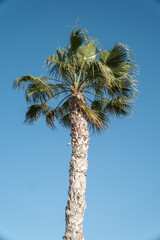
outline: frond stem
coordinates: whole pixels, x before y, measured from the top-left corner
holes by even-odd
[[[66,91],[62,91],[52,96],[47,100],[43,103],[45,103],[49,101],[49,100],[62,93],[70,91],[68,90],[64,90]]]
[[[77,82],[76,83],[78,86],[82,72],[85,60],[83,60],[83,61],[80,71]]]
[[[82,91],[96,96],[97,96],[103,99],[109,100],[108,99],[101,96],[97,94],[87,91]]]
[[[86,95],[82,93],[83,96],[91,102],[94,102],[90,99],[86,96]]]
[[[59,107],[62,102],[70,96],[73,94],[69,94],[69,95],[62,99],[62,100],[57,106],[55,109]]]
[[[51,78],[47,77],[46,76],[47,79],[55,81],[60,82],[64,84],[69,86],[69,87],[71,86],[67,83],[63,81]]]

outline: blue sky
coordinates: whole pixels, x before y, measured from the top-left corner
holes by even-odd
[[[46,58],[59,46],[64,47],[68,42],[68,37],[75,22],[79,17],[79,26],[88,29],[90,35],[98,38],[106,49],[111,49],[116,42],[125,43],[132,47],[135,53],[136,62],[139,66],[140,71],[138,87],[139,92],[134,113],[128,118],[120,120],[112,119],[110,127],[102,136],[91,136],[89,155],[89,164],[86,195],[87,205],[84,224],[85,239],[134,240],[157,240],[160,235],[160,116],[159,98],[160,80],[160,50],[159,46],[160,40],[160,1],[156,0],[116,0],[82,1],[76,2],[72,0],[65,1],[37,0],[0,0],[0,70],[1,92],[0,96],[1,118],[0,130],[1,134],[0,141],[0,240],[61,240],[65,230],[64,212],[67,200],[68,178],[68,172],[71,150],[67,145],[70,140],[69,131],[60,127],[54,132],[49,131],[43,120],[34,126],[28,126],[23,124],[26,108],[23,92],[12,91],[13,80],[23,75],[28,74],[39,76],[45,73],[43,66]]]

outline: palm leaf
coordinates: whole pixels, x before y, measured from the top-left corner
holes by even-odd
[[[66,113],[66,114],[62,116],[59,120],[59,122],[62,126],[67,128],[71,128],[70,114],[71,113]]]
[[[130,79],[127,78],[127,77],[124,77],[120,78],[116,78],[112,81],[111,86],[112,87],[108,88],[108,94],[112,96],[124,96],[130,98],[135,98],[137,93],[136,86],[136,84],[134,80]]]
[[[39,77],[39,78],[29,75],[25,75],[20,78],[16,79],[13,83],[13,88],[16,89],[20,89],[20,88],[24,89],[26,88],[28,84],[41,84],[47,87],[48,84],[47,83],[43,78],[44,77]]]
[[[70,80],[73,78],[73,75],[75,71],[74,66],[69,60],[68,62],[66,51],[67,50],[63,49],[61,51],[60,47],[57,51],[56,49],[56,55],[51,56],[47,59],[46,64],[48,66],[49,70],[49,74],[54,75],[56,76],[54,77],[59,77],[61,78],[67,83],[71,84]]]
[[[54,95],[58,89],[58,87],[49,86],[51,85],[42,77],[39,77],[39,78],[29,75],[25,75],[27,76],[22,76],[22,77],[15,80],[13,86],[14,88],[18,89],[22,88],[27,90],[25,91],[26,101],[29,103],[36,103],[46,101]]]
[[[40,104],[32,105],[29,107],[27,112],[26,113],[25,121],[23,122],[27,123],[32,124],[36,122],[42,115],[46,115],[49,112],[50,108],[48,105],[43,103],[44,104]]]
[[[103,96],[106,92],[108,84],[108,82],[102,73],[100,69],[99,64],[98,62],[91,62],[93,63],[89,63],[86,69],[85,75],[86,79],[79,84],[82,85],[82,89],[89,89],[95,93],[100,95]]]
[[[101,120],[103,124],[103,126],[107,126],[108,128],[109,121],[108,112],[107,114],[106,108],[107,100],[102,98],[97,100],[96,100],[92,102],[91,108],[97,112],[98,113]]]
[[[112,49],[110,52],[106,52],[102,53],[101,60],[105,65],[109,67],[116,78],[119,77],[121,77],[127,75],[129,76],[133,74],[134,73],[133,71],[135,67],[133,55],[132,51],[127,45],[119,43],[117,43]]]
[[[55,129],[55,123],[54,125],[55,119],[55,110],[51,110],[45,115],[46,119],[46,123],[52,130]]]
[[[113,115],[116,115],[118,117],[129,115],[129,114],[133,108],[133,103],[132,103],[128,100],[129,99],[125,97],[121,97],[119,96],[109,101],[108,102],[105,109],[107,112]]]
[[[79,30],[75,31],[75,26],[72,30],[71,34],[70,35],[70,47],[69,52],[71,53],[76,52],[79,47],[85,42],[87,35],[83,32],[85,32],[85,29],[77,29]]]
[[[93,62],[95,60],[96,56],[96,46],[92,43],[94,42],[88,42],[88,43],[84,45],[79,47],[77,51],[77,54],[80,59],[82,59],[82,61],[91,62]]]
[[[95,110],[86,105],[83,101],[79,101],[79,103],[78,101],[79,107],[81,111],[88,119],[92,124],[94,126],[95,126],[100,129],[101,128],[103,128],[103,123],[101,119],[99,113],[98,115],[98,111]]]

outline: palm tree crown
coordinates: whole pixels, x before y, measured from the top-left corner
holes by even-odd
[[[46,64],[49,70],[49,75],[39,77],[39,78],[29,75],[23,76],[15,80],[13,86],[17,89],[24,88],[27,103],[30,105],[26,114],[25,122],[31,124],[35,122],[43,115],[46,119],[46,123],[53,129],[55,128],[55,118],[61,124],[66,127],[70,127],[70,116],[69,99],[74,96],[77,100],[80,111],[82,112],[87,120],[90,127],[94,130],[103,130],[107,126],[111,115],[122,116],[128,115],[133,105],[133,101],[136,95],[136,74],[134,60],[132,50],[126,45],[118,43],[109,51],[104,50],[96,39],[88,36],[88,35],[84,29],[80,29],[76,30],[74,26],[70,35],[70,40],[68,45],[62,49],[57,49],[55,54],[48,57]],[[57,105],[57,101],[51,101],[59,99],[60,96],[61,98]]]

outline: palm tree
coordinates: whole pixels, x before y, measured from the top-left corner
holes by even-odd
[[[101,132],[108,126],[109,118],[113,115],[119,117],[127,115],[132,109],[134,100],[136,93],[136,75],[133,54],[130,48],[126,45],[117,43],[109,52],[102,48],[101,44],[94,38],[90,37],[84,29],[80,29],[76,30],[76,26],[74,26],[70,35],[70,40],[68,45],[62,49],[58,48],[55,53],[47,59],[46,64],[50,73],[46,76],[37,77],[29,75],[23,76],[14,81],[14,88],[18,89],[23,88],[25,91],[26,102],[30,105],[26,114],[25,122],[31,124],[36,122],[42,116],[44,116],[48,125],[53,129],[55,128],[55,119],[63,126],[71,129],[71,134],[72,154],[70,163],[69,178],[70,181],[68,195],[68,200],[65,212],[66,226],[66,231],[63,240],[84,240],[84,236],[82,227],[86,205],[85,199],[86,179],[86,173],[88,165],[87,159],[89,142],[89,129]],[[62,97],[58,103],[57,98]]]

